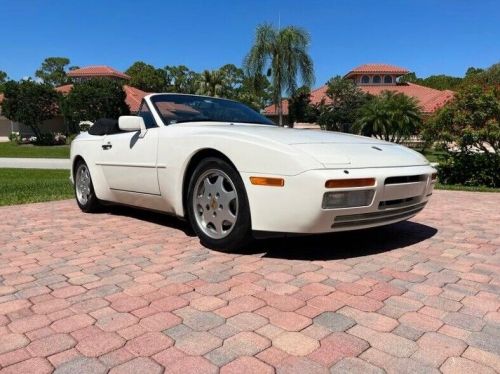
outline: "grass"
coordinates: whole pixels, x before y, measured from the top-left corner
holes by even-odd
[[[73,188],[69,180],[69,170],[25,169],[12,169],[6,168],[0,170],[0,206],[66,199],[73,197]]]
[[[435,187],[436,189],[443,190],[465,191],[476,192],[494,192],[498,193],[500,192],[500,188],[496,188],[483,186],[468,186],[456,184],[450,185],[437,183]]]
[[[0,157],[28,158],[69,158],[70,154],[70,145],[50,146],[22,145],[18,145],[14,143],[10,142],[0,142]]]
[[[438,163],[443,160],[444,156],[445,156],[446,152],[432,149],[427,149],[423,152],[418,151],[423,154],[430,162],[436,162]]]

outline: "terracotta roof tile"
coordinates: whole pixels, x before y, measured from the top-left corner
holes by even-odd
[[[386,64],[363,64],[351,70],[347,75],[354,73],[382,73],[405,74],[410,72],[405,68],[399,67],[394,65]]]
[[[63,85],[55,88],[55,90],[63,94],[66,94],[70,92],[73,87],[73,84],[66,84],[68,85]]]
[[[129,107],[131,112],[137,112],[139,109],[141,103],[144,96],[148,95],[148,93],[134,87],[126,85],[124,85],[123,88],[126,94],[126,103],[127,103]]]
[[[130,76],[127,75],[109,66],[100,65],[98,66],[89,66],[69,71],[67,75],[74,78],[81,77],[102,77],[104,76],[120,78],[130,80]]]
[[[374,95],[378,95],[384,91],[391,91],[405,94],[416,99],[425,114],[430,114],[444,105],[454,97],[454,92],[449,90],[442,91],[435,89],[415,84],[409,83],[408,84],[394,85],[360,85],[359,88],[365,92]],[[326,94],[327,86],[325,85],[311,91],[311,104],[318,104],[324,99],[326,104],[331,101]],[[265,108],[264,114],[271,115],[278,115],[274,104]],[[283,108],[283,114],[288,115],[288,100],[284,99],[282,104]]]
[[[432,113],[454,97],[454,92],[448,90],[442,91],[435,89],[415,84],[409,83],[408,84],[396,85],[385,85],[375,86],[373,85],[359,86],[365,92],[374,95],[378,95],[384,91],[391,91],[401,93],[414,98],[418,101],[424,113]]]

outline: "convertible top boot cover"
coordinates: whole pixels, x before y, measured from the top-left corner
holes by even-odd
[[[121,132],[118,125],[118,120],[114,119],[106,118],[103,118],[96,120],[94,124],[89,128],[88,133],[92,135],[98,135],[98,136],[114,134]]]

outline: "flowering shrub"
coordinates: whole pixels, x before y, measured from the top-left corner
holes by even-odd
[[[54,136],[54,144],[57,145],[62,145],[66,144],[66,140],[67,138],[64,134],[60,133],[56,133]]]
[[[9,139],[12,143],[13,142],[20,144],[19,143],[21,140],[20,133],[18,132],[11,132],[9,135]]]
[[[12,132],[9,136],[9,140],[16,143],[20,145],[26,145],[30,144],[41,145],[62,145],[66,144],[67,140],[67,136],[65,134],[59,133],[54,134],[50,133],[41,134],[41,137],[34,136],[26,137],[22,137],[19,132]]]

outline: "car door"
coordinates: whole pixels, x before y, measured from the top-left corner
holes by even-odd
[[[144,120],[147,130],[144,136],[140,137],[140,131],[130,132],[123,132],[104,136],[101,145],[99,162],[109,187],[113,191],[141,194],[160,195],[160,191],[157,172],[157,164],[158,136],[159,128],[156,124],[147,104],[143,101],[139,110],[139,114]]]

